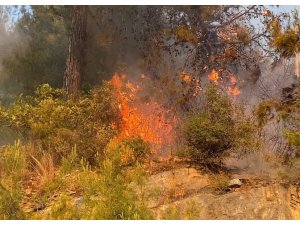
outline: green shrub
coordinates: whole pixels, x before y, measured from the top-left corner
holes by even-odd
[[[180,213],[181,211],[180,206],[175,203],[174,205],[170,205],[164,209],[161,213],[160,217],[162,217],[159,219],[166,220],[178,220],[183,219],[181,213]]]
[[[284,136],[287,140],[289,144],[293,146],[297,151],[296,153],[297,155],[295,156],[299,157],[300,155],[300,130],[288,130],[283,132]]]
[[[228,187],[229,178],[224,172],[220,172],[222,173],[216,174],[211,175],[209,181],[210,187],[212,187],[217,193],[221,194],[225,193],[227,187]]]
[[[296,27],[299,21],[298,16],[298,11],[295,11],[294,15],[293,16],[295,20],[294,27],[291,26],[289,17],[289,25],[284,27],[281,20],[277,18],[273,18],[273,19],[268,25],[268,27],[270,31],[271,37],[270,42],[270,46],[274,48],[281,56],[286,57],[290,57],[294,55],[295,51],[299,51],[298,50],[300,46],[298,39],[298,32]]]
[[[231,147],[233,134],[231,129],[220,121],[216,121],[214,122],[203,113],[199,113],[198,115],[194,116],[188,118],[185,124],[185,129],[184,133],[188,146],[192,148],[190,150],[191,155],[194,159],[215,158],[223,155],[225,151]]]
[[[145,142],[142,138],[138,137],[136,138],[134,138],[123,140],[123,144],[126,146],[127,146],[133,150],[134,158],[135,160],[139,160],[146,157],[147,156],[151,153],[149,144]]]
[[[92,168],[88,161],[81,159],[78,165],[74,148],[72,159],[76,163],[72,170],[68,172],[64,169],[60,168],[60,172],[68,173],[68,176],[61,177],[64,181],[66,187],[75,186],[69,182],[75,183],[76,192],[82,193],[82,198],[75,200],[68,196],[68,192],[62,193],[58,199],[54,201],[50,209],[40,218],[45,219],[152,219],[152,214],[147,208],[146,200],[143,188],[146,182],[147,176],[145,170],[139,164],[128,167],[123,167],[122,160],[122,154],[126,145],[121,145],[112,140],[107,147],[104,154],[104,158],[98,158],[99,167]],[[69,166],[61,166],[69,169]]]
[[[113,95],[113,87],[109,82],[105,82],[101,87],[91,90],[88,94],[81,97],[78,102],[73,102],[65,99],[65,94],[63,90],[59,89],[55,89],[46,84],[39,87],[36,91],[34,96],[30,97],[19,96],[15,103],[7,108],[1,108],[0,113],[0,124],[7,125],[16,131],[22,134],[24,138],[30,140],[35,147],[36,150],[40,149],[40,156],[44,151],[48,151],[54,158],[57,163],[64,157],[68,156],[72,147],[77,146],[79,158],[84,157],[93,163],[95,154],[101,154],[106,145],[116,132],[111,126],[112,122],[116,122],[118,118],[117,104]]]
[[[172,203],[162,210],[161,209],[160,215],[160,219],[167,220],[195,220],[199,218],[200,209],[197,203],[193,200],[190,200],[182,204]]]
[[[288,143],[295,151],[295,155],[298,159],[300,156],[300,87],[298,87],[295,92],[294,99],[294,100],[284,105],[285,106],[281,109],[280,114],[281,118],[284,120],[286,129],[283,132],[284,137],[286,138]]]
[[[20,207],[21,197],[20,193],[20,189],[15,187],[14,186],[12,190],[10,190],[6,188],[0,183],[0,219],[3,220],[11,220],[24,219],[24,214],[21,209]]]
[[[0,167],[1,171],[0,174],[0,178],[3,177],[11,177],[17,180],[20,180],[23,172],[26,166],[26,160],[24,150],[21,145],[20,141],[18,140],[12,145],[7,146],[0,150]]]
[[[72,203],[72,199],[70,196],[62,195],[58,200],[51,208],[51,215],[49,219],[69,220],[72,219],[79,219],[81,218],[76,218],[76,207],[74,207]]]
[[[79,164],[79,160],[77,152],[77,148],[75,144],[75,147],[71,149],[70,155],[67,156],[62,158],[60,169],[60,170],[63,174],[67,174],[73,171]]]
[[[20,208],[20,204],[22,199],[22,176],[24,171],[26,167],[26,162],[25,157],[24,150],[21,146],[20,141],[16,141],[14,145],[7,146],[0,150],[0,219],[24,219],[24,214]]]
[[[252,152],[257,150],[261,148],[261,140],[260,140],[258,135],[259,131],[259,126],[255,120],[251,117],[246,115],[244,107],[241,105],[237,105],[234,109],[234,115],[233,117],[234,121],[234,125],[233,129],[234,129],[233,147],[232,149],[236,155],[241,157],[242,156],[250,152]]]
[[[136,182],[138,186],[143,184],[141,177],[133,180],[132,173],[140,174],[143,178],[144,177],[143,173],[140,173],[140,167],[133,167],[130,173],[122,167],[120,151],[120,146],[116,143],[111,142],[108,146],[107,152],[109,152],[109,156],[101,163],[99,173],[97,173],[87,170],[80,176],[79,182],[80,182],[84,193],[82,210],[84,211],[83,218],[90,219],[151,219],[151,213],[146,207],[145,199],[142,198],[143,195],[138,196],[132,182]]]
[[[294,184],[298,182],[300,178],[300,160],[298,159],[289,159],[282,165],[280,166],[278,171],[277,174],[283,183],[294,183]]]
[[[183,125],[182,134],[186,144],[188,147],[188,155],[193,159],[198,161],[207,160],[205,161],[220,159],[233,150],[241,150],[252,149],[254,143],[255,143],[254,139],[256,128],[252,121],[241,112],[244,110],[235,108],[227,95],[222,95],[215,85],[210,85],[205,91],[204,107],[199,111],[187,117]]]
[[[200,209],[198,205],[195,201],[189,201],[188,203],[187,201],[187,206],[185,210],[185,218],[189,220],[194,220],[199,218]]]

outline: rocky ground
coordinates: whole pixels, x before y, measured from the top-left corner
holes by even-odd
[[[280,180],[265,171],[261,170],[260,172],[243,168],[239,165],[234,165],[229,161],[227,168],[225,179],[226,183],[222,185],[221,190],[216,188],[216,184],[212,183],[213,174],[206,171],[200,166],[193,166],[189,163],[181,162],[175,162],[164,164],[156,164],[154,171],[146,185],[148,197],[149,208],[153,211],[156,219],[202,219],[206,220],[217,219],[266,219],[270,220],[277,219],[300,219],[300,199],[295,186],[282,183]],[[45,205],[37,204],[36,206],[28,205],[24,201],[24,207],[29,211],[35,211],[42,214],[48,211],[51,205]],[[74,190],[70,190],[70,195],[74,200],[74,204],[80,204],[82,197]],[[35,193],[31,190],[27,190],[29,196]],[[52,196],[54,202],[56,196]],[[32,180],[29,182],[36,182]]]
[[[196,204],[197,212],[193,219],[206,219],[204,220],[218,219],[300,219],[300,207],[296,204],[291,204],[291,194],[296,194],[296,188],[279,183],[275,180],[269,179],[265,177],[261,178],[254,175],[236,174],[232,174],[228,183],[228,187],[224,193],[216,193],[209,185],[209,176],[194,168],[179,168],[172,170],[157,174],[151,177],[151,181],[152,185],[156,185],[162,188],[164,194],[161,195],[161,198],[173,194],[173,200],[166,205],[163,198],[151,204],[154,210],[158,219],[163,219],[165,212],[175,207],[179,208],[178,212],[185,212],[191,203]]]

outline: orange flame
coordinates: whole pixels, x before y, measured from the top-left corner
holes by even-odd
[[[236,87],[237,81],[237,79],[232,75],[229,77],[230,85],[227,89],[227,93],[232,95],[234,96],[238,96],[240,93],[241,92],[239,87]]]
[[[208,78],[216,84],[218,83],[219,76],[219,72],[218,71],[213,69],[209,75],[208,74]]]
[[[231,75],[229,78],[230,85],[227,88],[227,93],[230,95],[237,96],[239,95],[241,91],[239,87],[236,86],[238,82],[238,81],[235,76]],[[208,76],[209,79],[216,84],[218,84],[219,79],[220,81],[219,71],[213,69],[209,75]]]
[[[187,82],[191,82],[192,79],[190,75],[184,71],[183,70],[180,74],[181,77],[183,81]]]
[[[152,153],[157,153],[157,151],[165,148],[172,142],[174,137],[173,132],[174,131],[172,123],[175,119],[175,117],[171,118],[171,120],[167,119],[169,110],[168,112],[156,102],[152,101],[145,103],[141,102],[137,95],[140,90],[141,85],[135,85],[129,82],[125,83],[126,74],[120,77],[116,72],[112,79],[112,83],[115,87],[117,99],[119,103],[119,110],[121,117],[120,127],[120,131],[117,139],[120,140],[131,137],[140,137],[150,144]]]
[[[237,84],[237,80],[233,75],[229,77],[231,85],[232,84],[233,85]]]
[[[236,87],[233,87],[229,86],[227,90],[228,95],[229,94],[232,94],[234,96],[238,96],[239,95],[241,91],[240,92],[240,88]]]

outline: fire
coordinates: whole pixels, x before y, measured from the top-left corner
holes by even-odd
[[[237,87],[237,85],[238,81],[236,77],[232,75],[230,75],[229,78],[229,83],[230,83],[228,87],[227,88],[227,93],[230,95],[237,96],[239,95],[241,91],[239,87]],[[220,80],[219,71],[213,69],[209,75],[208,76],[209,80],[210,80],[216,84],[218,84],[219,78]]]
[[[232,94],[234,96],[238,96],[240,93],[241,92],[239,87],[235,86],[237,85],[237,79],[232,75],[229,77],[230,85],[227,89],[227,93],[230,94]]]
[[[115,87],[117,99],[119,103],[119,111],[121,116],[120,131],[117,139],[120,140],[132,137],[140,137],[150,144],[152,153],[154,154],[163,149],[166,151],[167,146],[171,144],[174,136],[173,122],[174,118],[168,119],[170,112],[166,110],[156,102],[152,100],[146,103],[142,102],[141,101],[138,96],[139,91],[141,91],[142,85],[136,85],[128,81],[126,83],[126,74],[120,75],[116,73],[112,79],[112,83]]]
[[[229,79],[230,79],[230,83],[233,85],[237,84],[237,80],[234,76],[230,76]]]
[[[182,80],[186,82],[191,82],[192,80],[191,76],[187,73],[184,71],[183,72],[182,71],[180,75],[182,79]]]
[[[238,96],[240,93],[240,88],[236,87],[233,87],[229,86],[227,90],[228,95],[229,94],[232,94],[234,96]]]
[[[208,76],[208,78],[216,84],[218,84],[219,74],[219,72],[218,71],[213,69],[212,71]]]

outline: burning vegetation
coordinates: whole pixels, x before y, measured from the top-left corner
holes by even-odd
[[[207,183],[208,187],[215,186],[225,194],[228,190],[229,171],[225,164],[226,158],[236,162],[250,154],[262,155],[283,171],[278,177],[288,184],[299,181],[300,149],[300,119],[299,54],[300,50],[298,12],[294,14],[294,18],[274,15],[263,6],[132,6],[129,10],[111,6],[92,9],[88,6],[30,6],[27,10],[25,6],[18,9],[20,17],[8,31],[6,18],[11,18],[9,10],[0,7],[0,35],[5,34],[0,40],[18,40],[23,35],[27,45],[16,51],[6,49],[8,41],[3,41],[0,68],[4,75],[0,81],[0,95],[5,92],[3,104],[1,95],[0,114],[0,133],[10,131],[13,140],[0,147],[0,219],[155,219],[151,205],[153,191],[165,205],[196,192],[185,192],[181,182],[174,185],[174,190],[152,190],[146,185],[148,176],[176,166],[187,166],[187,175],[189,182],[197,176],[190,175],[190,167],[200,168],[209,175],[214,174],[213,184]],[[274,64],[281,63],[280,57],[295,58],[294,64],[282,64],[284,76],[294,67],[293,86],[283,88],[280,79],[268,84],[266,73],[273,65],[260,70],[270,57],[274,57]],[[251,97],[259,88],[264,89],[264,98],[255,98],[255,105],[241,103],[243,98]],[[283,97],[270,98],[267,85],[273,85]],[[258,17],[266,27],[256,30],[251,22]],[[163,181],[171,187],[176,173],[172,170],[170,174],[172,181]],[[288,18],[286,29],[280,22]],[[270,143],[277,147],[268,152]],[[118,74],[113,71],[127,71]],[[246,77],[246,71],[253,75]],[[273,133],[280,137],[275,139]]]
[[[132,79],[124,73],[115,73],[110,80],[84,94],[76,101],[67,100],[63,89],[52,88],[48,85],[42,85],[36,91],[34,96],[28,97],[21,96],[15,103],[8,107],[2,107],[0,111],[0,120],[5,126],[22,135],[23,139],[29,140],[28,143],[17,142],[13,145],[5,146],[0,153],[1,181],[0,212],[7,218],[31,218],[24,210],[36,208],[34,198],[48,198],[67,189],[85,199],[83,206],[88,210],[73,212],[71,200],[63,197],[56,202],[49,214],[43,216],[43,218],[73,218],[77,216],[88,219],[101,218],[121,218],[113,213],[120,210],[124,211],[126,218],[153,218],[148,208],[144,185],[146,174],[154,171],[153,164],[168,166],[174,166],[174,156],[185,162],[203,166],[213,172],[224,166],[224,159],[230,156],[238,158],[260,150],[262,139],[258,135],[266,121],[266,112],[274,107],[283,114],[287,113],[284,109],[284,104],[290,104],[287,118],[291,121],[298,116],[298,94],[288,102],[261,105],[257,112],[258,120],[252,115],[246,114],[243,106],[237,101],[237,97],[242,93],[238,87],[239,79],[232,74],[225,76],[221,71],[213,70],[208,75],[209,82],[206,86],[187,72],[180,72],[174,76],[178,82],[172,82],[174,94],[179,92],[192,103],[186,112],[184,107],[177,115],[171,103],[168,109],[163,103],[173,100],[166,94],[166,99],[144,98],[144,93],[149,86],[151,91],[156,88],[147,76],[143,74],[139,79]],[[283,132],[286,138],[295,151],[299,148],[299,134],[297,128],[289,122],[290,130]],[[8,214],[2,211],[8,200],[13,201],[14,213]],[[71,214],[61,213],[58,208],[64,201],[71,205],[64,206]],[[109,214],[99,211],[113,200],[116,204],[110,204]],[[103,198],[98,199],[95,193],[100,193]],[[122,205],[119,200],[122,196]]]
[[[141,138],[150,145],[152,157],[162,160],[170,158],[175,150],[176,146],[174,145],[175,141],[178,137],[178,135],[175,131],[178,125],[176,115],[171,109],[167,109],[163,107],[156,101],[153,98],[142,101],[140,93],[144,91],[145,86],[144,82],[146,76],[143,74],[139,80],[135,82],[130,82],[127,75],[124,73],[119,74],[115,73],[111,81],[114,87],[116,99],[118,103],[118,107],[120,118],[117,127],[115,123],[111,124],[114,128],[118,127],[118,134],[116,138],[119,142],[131,138]],[[237,96],[240,94],[240,90],[237,86],[237,80],[235,76],[231,75],[228,78],[229,82],[223,82],[220,72],[216,70],[212,70],[208,77],[216,87],[214,91],[207,89],[205,90],[207,103],[201,103],[205,105],[209,104],[218,104],[221,102],[213,102],[217,99],[209,99],[218,96],[218,98],[225,102],[228,102],[228,113],[225,115],[228,116],[228,126],[235,127],[235,123],[233,119],[237,115],[233,113],[233,109],[227,99],[226,94],[230,96]],[[183,71],[179,74],[182,80],[185,84],[197,83],[197,80],[193,79],[191,75]],[[201,97],[201,87],[194,89],[192,96],[190,97]],[[235,136],[233,135],[226,134],[225,137],[231,143],[227,145],[229,150],[233,148],[233,142],[229,136]],[[222,95],[212,92],[219,90],[225,89],[226,90],[224,98]],[[224,110],[225,105],[220,105],[220,109],[216,108],[215,117],[218,118],[218,110]],[[203,131],[207,128],[211,130],[210,126],[205,125],[205,126],[201,128]],[[210,118],[210,123],[214,123],[215,118]],[[223,124],[225,130],[231,129]],[[211,110],[209,105],[205,110]],[[251,136],[253,134],[247,133],[247,136]],[[213,136],[218,134],[211,133]],[[214,151],[213,149],[208,151]]]
[[[170,157],[171,152],[171,147],[174,141],[174,128],[176,120],[175,116],[171,117],[169,112],[161,106],[156,101],[152,100],[143,103],[138,97],[143,85],[142,81],[138,84],[134,84],[127,80],[127,76],[124,74],[120,75],[116,73],[112,79],[112,83],[115,89],[118,103],[118,107],[120,114],[120,122],[119,133],[117,137],[120,140],[128,138],[135,138],[139,137],[141,138],[150,144],[152,154],[163,157]]]
[[[238,88],[238,83],[237,79],[234,75],[230,75],[226,77],[229,82],[229,85],[227,85],[227,90],[226,90],[228,94],[233,96],[237,96],[239,95],[241,91],[239,87]],[[220,71],[215,70],[213,69],[208,75],[209,80],[213,82],[214,84],[219,85],[224,85],[224,82],[221,76],[220,75]]]

